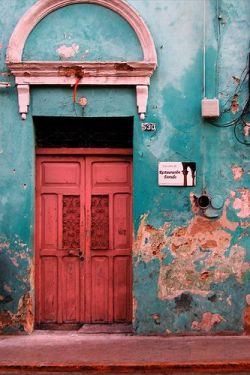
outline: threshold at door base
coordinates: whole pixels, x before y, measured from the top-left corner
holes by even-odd
[[[132,334],[132,324],[122,323],[123,324],[118,323],[116,324],[85,324],[77,331],[78,333],[91,334],[99,334],[97,333],[104,334],[102,333],[110,334],[125,333]]]

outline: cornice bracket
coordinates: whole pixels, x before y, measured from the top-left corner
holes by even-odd
[[[136,88],[137,106],[139,115],[141,120],[144,120],[145,118],[146,113],[147,109],[148,93],[148,86],[146,85],[137,85]]]
[[[25,120],[27,116],[29,104],[30,104],[30,92],[29,85],[27,84],[19,84],[17,85],[18,97],[19,111],[21,115],[22,120]]]

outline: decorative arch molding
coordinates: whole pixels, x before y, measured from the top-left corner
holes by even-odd
[[[137,103],[138,111],[141,119],[145,117],[148,95],[148,87],[150,84],[150,79],[157,65],[157,57],[153,39],[145,23],[138,13],[124,0],[38,0],[22,17],[16,26],[10,39],[7,51],[6,63],[16,80],[19,103],[19,112],[24,120],[28,112],[30,97],[30,85],[122,85],[132,85],[136,86]],[[143,53],[144,59],[141,61],[126,61],[121,62],[107,61],[100,62],[92,61],[23,61],[22,57],[25,44],[28,37],[31,32],[40,21],[53,11],[66,6],[76,4],[87,4],[96,4],[107,8],[115,12],[128,22],[135,32],[139,40]]]

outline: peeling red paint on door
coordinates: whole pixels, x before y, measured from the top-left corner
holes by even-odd
[[[49,324],[72,323],[102,323],[131,322],[131,213],[131,172],[132,162],[129,156],[110,157],[96,156],[75,157],[65,156],[38,156],[37,161],[37,224],[36,289],[36,322]]]

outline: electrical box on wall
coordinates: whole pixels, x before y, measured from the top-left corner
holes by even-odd
[[[219,108],[219,101],[217,98],[211,99],[204,98],[202,101],[202,117],[205,118],[210,118],[219,117],[220,113]]]

